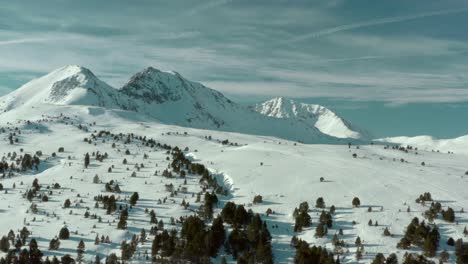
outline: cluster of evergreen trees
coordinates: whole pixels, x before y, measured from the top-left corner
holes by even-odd
[[[409,249],[411,245],[414,245],[422,248],[426,256],[433,257],[436,253],[439,245],[440,235],[437,226],[433,225],[427,225],[424,221],[420,222],[418,218],[415,217],[407,227],[406,231],[402,239],[398,242],[397,247],[403,249]]]
[[[243,206],[228,202],[223,209],[220,215],[213,219],[211,226],[208,226],[204,220],[196,215],[190,216],[183,220],[180,234],[174,229],[170,231],[159,229],[159,232],[155,232],[155,238],[152,244],[152,253],[153,259],[161,258],[168,258],[172,261],[199,263],[208,263],[210,257],[216,257],[221,247],[224,245],[226,253],[231,255],[241,263],[273,263],[273,255],[271,245],[271,236],[266,225],[258,214],[254,215],[252,211],[247,212]],[[232,230],[227,237],[226,233],[225,223],[231,225]]]
[[[424,216],[431,222],[435,219],[436,219],[439,213],[441,214],[442,218],[446,221],[451,223],[455,222],[455,213],[453,209],[449,207],[445,210],[442,209],[442,205],[438,202],[432,202],[430,208],[424,212]]]
[[[433,201],[431,194],[428,192],[426,192],[422,194],[416,199],[416,203],[430,202]]]
[[[226,223],[230,224],[233,229],[229,235],[225,245],[226,252],[232,254],[234,258],[238,260],[238,263],[273,263],[273,254],[271,244],[271,235],[266,224],[258,214],[254,214],[251,210],[247,211],[245,209],[241,204],[236,206],[233,202],[228,202],[223,209],[221,213],[222,220]]]
[[[333,253],[327,251],[325,248],[313,246],[312,247],[306,242],[302,240],[296,240],[298,241],[292,245],[296,248],[296,250],[294,259],[294,263],[301,264],[313,263],[314,264],[336,264],[340,263],[339,258],[334,259]]]
[[[96,203],[95,207],[99,207],[98,202],[102,202],[104,210],[105,208],[108,215],[116,211],[117,209],[117,201],[114,195],[106,196],[108,195],[97,195],[99,196],[95,196],[94,199],[96,202]]]
[[[458,239],[455,244],[455,252],[457,259],[457,264],[461,264],[468,263],[468,243],[464,243],[462,239]]]
[[[216,194],[227,195],[228,192],[221,186],[217,182],[215,177],[213,177],[207,168],[203,164],[193,163],[188,159],[185,156],[182,150],[181,151],[178,147],[174,147],[171,152],[172,156],[171,169],[172,167],[173,172],[178,173],[183,177],[187,174],[195,174],[201,176],[200,183],[205,185],[213,190]]]
[[[312,223],[310,215],[308,214],[309,206],[307,202],[302,202],[299,206],[299,208],[295,208],[293,213],[293,217],[295,218],[294,232],[300,232],[305,227],[310,227]]]
[[[328,232],[328,229],[332,227],[333,223],[332,220],[332,216],[330,212],[326,212],[323,209],[319,219],[319,222],[316,228],[315,236],[317,237],[321,237],[325,236]]]

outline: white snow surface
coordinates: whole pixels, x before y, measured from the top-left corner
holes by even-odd
[[[351,138],[358,139],[367,137],[366,134],[352,127],[350,123],[340,117],[335,113],[329,109],[320,105],[300,103],[283,97],[277,97],[252,107],[256,111],[264,115],[277,118],[286,119],[292,119],[309,126],[317,128],[321,132],[328,135],[339,138]]]
[[[42,152],[40,171],[29,171],[0,179],[5,191],[0,193],[0,235],[6,235],[10,229],[16,231],[26,225],[38,242],[41,251],[47,256],[70,254],[76,258],[76,248],[80,239],[86,242],[85,261],[91,261],[97,253],[103,258],[111,252],[120,252],[120,242],[150,227],[148,214],[144,212],[146,208],[155,210],[158,218],[168,226],[171,218],[194,214],[180,206],[183,199],[191,204],[190,210],[199,206],[192,194],[201,191],[196,176],[187,177],[188,194],[180,193],[162,205],[156,201],[170,195],[165,191],[165,184],[183,185],[183,178],[169,179],[154,175],[154,171],[167,169],[166,152],[160,149],[151,149],[137,143],[127,144],[116,142],[116,148],[111,147],[112,139],[94,140],[91,145],[83,141],[96,131],[105,130],[115,133],[132,133],[183,149],[188,146],[187,156],[207,166],[230,191],[228,196],[220,197],[221,205],[228,201],[244,204],[265,219],[273,238],[272,242],[276,264],[293,262],[294,250],[289,244],[294,234],[314,245],[320,245],[332,250],[331,238],[342,228],[345,235],[339,237],[349,245],[340,263],[370,263],[377,253],[398,253],[400,264],[405,250],[396,249],[396,245],[413,217],[423,218],[422,213],[429,208],[414,201],[421,193],[428,192],[445,208],[450,207],[455,210],[457,224],[435,219],[441,235],[438,253],[445,249],[451,254],[450,263],[455,263],[454,248],[446,245],[448,237],[463,238],[463,228],[468,224],[468,214],[459,211],[468,207],[468,177],[464,174],[468,170],[466,146],[467,137],[450,140],[436,140],[425,137],[386,139],[380,140],[427,147],[407,152],[386,148],[380,144],[353,146],[335,144],[302,144],[277,137],[184,127],[157,121],[153,117],[162,115],[144,115],[134,109],[122,110],[122,104],[129,104],[130,92],[113,95],[115,91],[98,81],[83,69],[72,66],[59,70],[25,85],[11,95],[1,98],[3,110],[0,114],[0,128],[5,129],[0,135],[0,155]],[[185,105],[199,96],[211,101],[216,99],[216,92],[208,91],[179,79],[180,90],[163,93],[165,76],[157,79],[162,82],[155,86],[144,78],[148,86],[139,85],[133,93],[148,93],[161,97],[161,103],[148,102],[157,111],[164,111],[162,105],[169,104],[171,112],[184,107],[180,112],[192,111],[194,107]],[[123,191],[119,196],[126,200],[134,192],[139,192],[140,200],[130,212],[127,230],[116,230],[117,213],[106,216],[104,208],[94,208],[94,195],[111,195],[105,191],[104,182],[116,180]],[[32,201],[38,205],[39,214],[32,214],[29,210],[31,203],[22,196],[36,178],[44,189],[57,181],[62,187],[52,192],[49,202]],[[313,208],[318,197],[323,197],[328,210],[332,204],[336,207],[332,227],[325,238],[313,237],[321,209]],[[293,232],[293,209],[306,200],[311,207],[312,226],[299,233]],[[48,244],[65,224],[72,232],[71,239],[61,241],[60,250],[48,250]],[[70,80],[70,76],[77,91],[62,90],[54,100],[50,97],[57,80]],[[108,153],[109,158],[100,163],[92,157],[90,168],[83,169],[83,155],[97,151]],[[145,263],[144,251],[150,251],[152,235],[147,243],[139,245],[132,263]],[[364,258],[356,262],[354,241],[358,235],[362,239],[365,249]],[[220,95],[217,99],[222,102],[217,110],[232,111],[239,108]],[[94,245],[94,237],[108,234],[113,243]],[[7,136],[20,128],[19,142],[11,145]],[[102,223],[83,216],[86,210],[103,217]],[[103,100],[90,99],[93,89],[102,91]],[[351,208],[352,197],[360,197],[361,208]],[[135,164],[145,164],[135,177],[130,177]],[[251,205],[254,195],[262,195],[264,203]],[[72,207],[66,210],[62,207],[66,198],[72,200]],[[381,234],[386,226],[394,236],[386,237]],[[93,178],[97,173],[103,184],[93,184]],[[174,97],[180,97],[184,104],[171,104]],[[258,121],[276,118],[251,115]],[[219,142],[226,139],[238,145],[224,145]],[[369,219],[379,222],[379,226],[368,226]],[[420,248],[412,247],[409,252],[422,253]],[[296,125],[284,130],[295,134]],[[239,109],[230,118],[249,110]],[[276,212],[266,217],[268,207]],[[445,151],[432,152],[433,146]],[[59,147],[64,147],[65,153],[57,152]],[[124,158],[128,159],[128,165],[121,164]],[[131,155],[124,155],[126,149],[130,149]],[[110,174],[108,170],[113,164],[115,168]],[[212,263],[221,262],[218,256]],[[148,159],[143,158],[144,153],[148,154]],[[166,115],[177,115],[166,111]],[[372,206],[373,212],[366,212]],[[447,154],[448,149],[455,153]]]
[[[409,145],[418,147],[427,151],[435,151],[452,152],[463,153],[468,154],[468,135],[459,137],[452,139],[438,139],[431,136],[423,135],[425,136],[407,137],[403,136],[399,137],[390,137],[378,139],[374,141],[381,142],[396,143],[405,146]]]
[[[165,151],[147,149],[137,144],[124,145],[121,141],[112,149],[110,140],[104,143],[99,140],[94,141],[96,145],[83,142],[84,137],[90,138],[91,131],[107,130],[117,133],[132,133],[153,138],[160,142],[189,149],[187,155],[209,167],[231,191],[229,197],[221,197],[223,203],[230,200],[262,214],[272,234],[275,259],[276,263],[291,263],[295,251],[288,245],[292,237],[296,235],[312,244],[324,246],[332,250],[331,237],[341,228],[345,232],[341,238],[349,245],[348,252],[343,255],[342,263],[370,263],[376,253],[380,252],[386,255],[395,252],[401,259],[405,251],[396,248],[396,244],[413,217],[423,218],[421,213],[428,208],[414,202],[422,192],[429,192],[445,208],[452,207],[456,212],[457,225],[437,219],[441,234],[440,248],[449,250],[453,258],[453,248],[446,245],[448,237],[461,238],[463,229],[468,221],[468,214],[459,212],[468,205],[466,166],[467,154],[460,153],[450,154],[419,150],[417,156],[413,150],[407,153],[398,150],[384,149],[384,145],[363,145],[349,149],[347,145],[302,144],[271,137],[205,130],[166,125],[132,111],[112,110],[92,106],[58,105],[47,104],[33,110],[21,108],[0,114],[0,127],[9,128],[17,127],[21,129],[19,144],[9,145],[6,132],[1,134],[0,148],[3,152],[32,153],[41,149],[44,166],[39,172],[22,174],[0,180],[9,193],[0,195],[0,232],[5,235],[10,229],[17,231],[25,223],[39,243],[40,249],[47,255],[75,254],[78,241],[82,238],[86,244],[85,260],[91,260],[96,253],[104,257],[110,252],[119,252],[120,241],[149,228],[149,216],[143,212],[145,208],[156,210],[157,216],[168,225],[170,218],[193,214],[179,205],[184,198],[196,209],[199,205],[190,194],[200,190],[197,178],[188,178],[188,194],[180,194],[160,206],[156,201],[169,195],[164,190],[164,184],[172,183],[178,187],[183,180],[153,176],[153,171],[167,168]],[[94,208],[93,196],[106,193],[103,184],[93,184],[92,179],[97,173],[104,182],[116,180],[124,191],[120,196],[124,198],[137,190],[141,200],[130,212],[128,232],[116,229],[117,214],[106,215],[102,208]],[[39,215],[27,211],[31,203],[21,196],[36,177],[44,187],[57,182],[61,184],[61,190],[54,190],[49,202],[34,201],[39,206]],[[323,197],[327,206],[335,205],[337,210],[333,218],[334,225],[325,238],[315,238],[314,234],[320,210],[313,208],[317,197]],[[292,211],[304,200],[311,204],[312,227],[294,234]],[[72,239],[63,241],[59,250],[48,250],[48,243],[65,224],[72,232]],[[107,152],[110,157],[101,163],[92,159],[90,168],[83,170],[83,154],[96,151]],[[362,261],[355,261],[354,241],[358,235],[364,241],[365,253]],[[112,244],[93,245],[96,234],[110,236]],[[103,217],[103,223],[82,217],[86,209]],[[129,177],[136,163],[145,165],[136,178]],[[351,208],[351,201],[356,195],[362,202],[361,208]],[[250,205],[254,196],[259,194],[263,196],[263,204]],[[69,209],[61,208],[66,197],[71,199],[73,206]],[[386,238],[381,234],[386,226],[395,236]],[[226,146],[217,141],[226,139],[239,145]],[[50,156],[61,146],[65,148],[65,153],[57,153],[56,159]],[[150,242],[138,247],[140,253],[150,249]],[[366,225],[369,219],[379,222],[379,227]],[[276,213],[267,217],[264,213],[269,207]],[[146,262],[142,256],[134,258],[134,263]],[[84,124],[89,132],[77,128],[77,124]],[[122,165],[123,157],[129,160],[129,166]],[[116,166],[111,174],[106,171],[112,165]],[[124,155],[125,148],[133,153],[129,156]],[[411,252],[422,252],[417,248],[411,248]],[[149,159],[143,159],[143,153],[149,154]],[[373,212],[367,213],[367,207],[373,207]],[[411,213],[405,212],[409,205]],[[318,180],[324,176],[324,183]],[[401,157],[408,162],[400,162]],[[215,264],[220,259],[212,259]],[[354,152],[358,158],[351,157]]]

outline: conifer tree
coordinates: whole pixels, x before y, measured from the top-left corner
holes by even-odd
[[[85,154],[84,163],[84,167],[87,168],[88,168],[88,167],[90,163],[90,157],[88,153]]]
[[[80,241],[77,247],[77,259],[78,263],[82,263],[84,257],[83,256],[85,249],[85,245],[83,240],[80,240]]]

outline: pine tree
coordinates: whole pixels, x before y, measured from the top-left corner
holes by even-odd
[[[358,197],[354,197],[352,201],[352,203],[353,207],[360,207],[360,199]]]
[[[4,252],[8,252],[9,248],[10,248],[10,244],[9,239],[5,236],[3,236],[0,241],[0,250]]]
[[[132,206],[136,205],[137,202],[139,198],[139,196],[137,192],[134,192],[130,198],[129,202]]]
[[[388,227],[387,226],[384,230],[383,235],[386,236],[391,236],[391,234],[389,230],[388,231]]]
[[[325,202],[323,198],[321,197],[320,197],[316,200],[316,204],[315,207],[318,208],[323,208],[321,209],[325,208]]]
[[[362,244],[360,237],[358,236],[355,241],[355,245],[356,247],[360,247]]]
[[[118,224],[117,223],[117,228],[120,229],[126,229],[127,227],[127,223],[128,213],[127,209],[125,209],[121,212],[120,216]]]
[[[80,241],[77,247],[77,259],[78,263],[82,263],[83,259],[83,255],[85,250],[85,245],[83,240],[80,240]]]
[[[40,263],[43,255],[43,253],[39,250],[37,242],[33,237],[29,243],[29,254],[30,262],[33,263]]]
[[[450,257],[449,253],[445,250],[444,251],[440,253],[439,259],[439,263],[447,263],[449,261]]]
[[[385,264],[386,262],[386,260],[383,254],[381,253],[377,253],[372,263],[373,264]]]
[[[315,237],[322,237],[326,235],[327,233],[327,228],[325,224],[323,223],[319,223],[317,226],[315,233]]]
[[[63,240],[69,239],[70,235],[70,233],[67,227],[63,227],[60,231],[59,234],[59,238]]]
[[[356,255],[355,256],[358,261],[362,259],[363,255],[363,252],[362,252],[360,247],[358,247],[356,251]]]
[[[211,256],[214,257],[217,255],[219,249],[223,244],[226,237],[226,233],[221,216],[219,216],[214,219],[211,227],[212,239],[212,247],[210,251],[211,252]]]
[[[386,260],[386,264],[398,264],[398,258],[396,254],[395,253],[391,253],[387,258]]]
[[[90,163],[90,157],[88,153],[85,154],[84,163],[84,167],[87,168],[88,168],[88,167]]]

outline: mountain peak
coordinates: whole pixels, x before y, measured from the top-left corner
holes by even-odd
[[[189,90],[193,88],[193,83],[182,77],[179,73],[170,71],[162,71],[153,67],[148,67],[143,70],[133,75],[127,83],[121,88],[121,92],[131,97],[140,99],[148,103],[154,102],[157,103],[163,103],[169,101],[179,101]]]
[[[84,67],[79,65],[67,65],[65,66],[57,69],[53,71],[47,75],[46,76],[50,75],[54,75],[58,78],[62,77],[65,78],[74,75],[82,74],[84,76],[88,78],[97,78],[92,71],[87,68]]]
[[[307,104],[294,101],[294,100],[282,97],[276,97],[260,104],[253,106],[252,109],[264,115],[271,117],[283,119],[293,119],[297,121],[316,128],[325,134],[339,138],[362,138],[363,136],[362,132],[357,132],[349,123],[327,108],[320,105],[312,104]]]
[[[55,70],[48,74],[39,78],[32,80],[10,94],[3,98],[3,109],[6,110],[23,105],[29,105],[33,106],[39,103],[55,104],[62,105],[68,105],[77,104],[84,105],[107,106],[112,107],[116,105],[118,95],[116,90],[100,80],[87,68],[77,65],[68,65]]]

